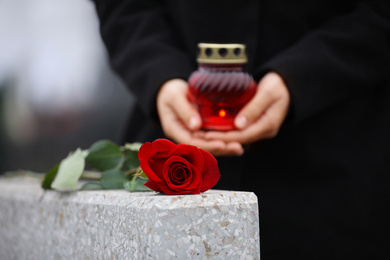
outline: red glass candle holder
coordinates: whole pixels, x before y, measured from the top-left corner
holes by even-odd
[[[192,73],[189,79],[189,99],[197,108],[202,118],[202,129],[213,130],[226,131],[235,129],[234,123],[234,119],[237,114],[242,108],[254,95],[256,91],[256,83],[251,75],[245,71],[244,66],[247,62],[245,51],[245,45],[239,44],[214,44],[200,43],[198,46],[200,50],[198,58],[199,67],[196,71]]]

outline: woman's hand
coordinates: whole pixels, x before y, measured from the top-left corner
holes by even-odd
[[[242,145],[237,141],[233,140],[227,141],[217,138],[211,138],[205,139],[207,133],[200,130],[202,122],[198,112],[188,99],[188,86],[187,82],[181,79],[173,79],[166,82],[161,88],[157,97],[157,108],[159,117],[161,122],[162,128],[167,137],[178,143],[182,143],[194,145],[215,155],[241,155],[244,151]]]
[[[290,104],[290,96],[287,88],[282,78],[276,72],[270,72],[263,77],[259,83],[257,91],[255,95],[250,101],[238,114],[235,119],[235,124],[237,130],[223,132],[213,131],[207,132],[203,137],[208,140],[217,140],[227,142],[237,142],[241,144],[251,143],[262,139],[271,138],[276,136],[287,114]]]

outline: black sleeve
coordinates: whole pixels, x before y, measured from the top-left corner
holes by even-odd
[[[183,49],[181,42],[172,26],[170,26],[171,21],[166,12],[166,8],[163,1],[155,0],[95,0],[96,7],[101,24],[100,28],[103,40],[109,54],[113,69],[119,74],[131,91],[136,97],[139,104],[145,113],[154,117],[156,116],[155,102],[158,89],[165,81],[174,78],[182,78],[186,80],[193,69],[191,60]]]
[[[350,98],[357,92],[363,92],[384,84],[390,87],[390,1],[372,1],[357,6],[353,12],[328,22],[325,26],[308,34],[291,47],[271,59],[258,69],[257,73],[261,75],[270,70],[278,72],[284,79],[291,95],[291,108],[289,117],[294,125]]]

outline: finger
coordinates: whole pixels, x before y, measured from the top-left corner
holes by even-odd
[[[183,143],[193,145],[199,148],[209,152],[216,156],[236,155],[237,156],[244,154],[244,148],[240,143],[236,142],[225,142],[221,140],[206,140],[204,137],[203,139],[204,133],[201,133],[201,131],[191,132],[186,128],[182,125],[176,125],[176,123],[173,127],[175,130],[174,135],[171,136],[167,135],[169,137],[173,140],[178,143]]]
[[[210,148],[206,145],[207,146],[203,148],[205,149],[212,150],[211,154],[212,152],[215,156],[216,154],[221,155],[242,155],[244,152],[243,146],[238,142],[228,142],[230,143],[226,143],[226,149],[221,149],[217,150],[212,148]],[[196,132],[192,132],[192,134],[193,138],[200,139],[208,141],[210,141],[210,139],[205,139],[206,131],[194,131]]]
[[[216,156],[227,155],[242,155],[244,152],[244,148],[240,143],[236,142],[231,142],[227,143],[221,140],[207,140],[203,138],[205,132],[201,131],[191,132],[187,130],[184,126],[180,131],[175,132],[176,142],[188,144],[193,145],[199,148],[209,152]]]
[[[212,132],[206,133],[204,138],[207,140],[211,140],[216,139],[226,142],[238,142],[242,144],[245,144],[250,143],[259,139],[265,138],[267,134],[265,130],[267,126],[266,127],[266,122],[263,122],[266,120],[260,120],[255,124],[253,124],[242,130],[237,130],[226,132]]]
[[[186,124],[186,127],[191,130],[196,130],[200,129],[201,125],[201,119],[199,114],[195,107],[191,104],[185,95],[181,95],[183,96],[178,96],[176,100],[174,100],[176,101],[171,103],[172,108],[176,111],[177,115],[180,119],[180,120]]]
[[[170,138],[176,142],[184,142],[182,141],[188,139],[190,134],[189,131],[184,124],[180,120],[177,116],[176,114],[170,107],[166,106],[162,106],[159,110],[160,120],[161,126],[166,136]]]
[[[244,133],[245,135],[244,130],[234,130],[232,131],[222,132],[216,131],[212,131],[205,133],[204,138],[204,139],[209,140],[220,140],[227,143],[228,142],[234,142],[245,143],[243,142],[245,138],[243,137]]]
[[[264,88],[262,88],[258,87],[255,95],[240,111],[237,115],[234,122],[237,129],[243,129],[246,127],[251,124],[262,115],[267,108],[268,106],[272,104],[272,100],[269,96],[270,94],[269,93],[264,91]]]
[[[232,142],[234,141],[242,143],[242,144],[251,143],[260,139],[272,138],[277,134],[284,119],[286,114],[283,103],[282,101],[274,104],[256,121],[244,129],[240,130],[236,130],[224,132],[212,131],[205,133],[204,138],[208,140],[209,139],[216,139],[221,140],[225,142]]]
[[[196,131],[195,131],[192,133],[194,138],[200,138],[204,139],[204,138],[206,131],[198,130]]]
[[[183,143],[193,145],[199,148],[209,152],[214,155],[217,156],[235,155],[238,156],[244,154],[244,148],[240,143],[236,142],[225,142],[221,140],[207,140],[203,138],[196,137],[190,132],[185,128],[180,131],[175,131],[175,141],[178,143]]]
[[[188,128],[192,130],[196,130],[200,128],[201,124],[201,119],[199,114],[195,107],[191,104],[187,97],[188,91],[188,84],[184,80],[178,79],[174,79],[165,83],[161,88],[158,95],[157,102],[157,107],[160,111],[162,106],[170,107],[176,114],[179,118]],[[159,110],[159,117],[163,116]]]
[[[229,155],[241,155],[244,153],[244,149],[240,143],[236,142],[225,143],[224,141],[218,140],[207,140],[203,138],[205,131],[197,131],[193,132],[189,131],[185,125],[178,119],[173,111],[169,109],[166,110],[162,110],[165,112],[163,117],[161,119],[161,124],[165,133],[167,137],[171,139],[177,143],[183,143],[193,145],[198,147],[211,153],[216,156]]]
[[[242,145],[240,143],[236,142],[232,142],[226,143],[220,140],[208,140],[195,138],[191,140],[191,144],[197,146],[197,147],[209,152],[214,155],[217,156],[222,156],[233,155],[238,156],[243,154],[244,153],[244,149]]]
[[[266,111],[260,118],[258,121],[256,121],[245,130],[241,135],[241,141],[244,143],[250,143],[260,139],[272,138],[276,136],[287,114],[289,103],[288,96],[283,96],[270,106]]]
[[[282,78],[278,74],[274,72],[270,72],[265,75],[259,83],[255,96],[250,100],[238,114],[235,119],[235,125],[238,129],[242,129],[256,121],[267,109],[281,98],[287,95],[287,90],[284,83]]]

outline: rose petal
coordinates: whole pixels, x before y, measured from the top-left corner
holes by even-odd
[[[151,158],[148,163],[150,166],[150,167],[155,174],[162,182],[164,178],[162,169],[163,169],[165,162],[169,157],[165,157],[163,158]]]
[[[186,190],[190,190],[194,188],[188,189],[187,186],[192,183],[193,178],[193,174],[191,165],[188,161],[183,158],[179,156],[173,156],[167,160],[164,166],[163,172],[164,174],[164,179],[167,184],[168,187],[176,191]],[[188,169],[188,175],[186,180],[180,185],[172,183],[171,178],[172,174],[173,174],[172,170],[177,170],[171,168],[176,165],[174,164],[179,164],[182,166],[178,166],[185,169]]]
[[[177,195],[188,194],[192,192],[190,191],[184,190],[176,191],[172,189],[165,185],[165,183],[161,182],[163,183],[158,183],[159,187],[161,190],[163,192],[168,195]]]
[[[156,182],[160,182],[162,181],[154,172],[150,167],[149,163],[149,159],[150,159],[153,153],[152,146],[153,148],[152,143],[148,142],[145,142],[140,148],[138,153],[138,157],[140,161],[140,166],[147,176],[148,176],[149,180],[152,180]]]
[[[150,180],[144,184],[146,186],[152,190],[157,191],[155,192],[160,192],[162,191],[158,184],[158,183],[155,182],[151,180]]]
[[[190,190],[192,194],[199,194],[200,192],[201,185],[202,181],[202,173],[200,169],[195,165],[191,163],[187,162],[188,164],[188,168],[189,166],[192,173],[192,179],[190,183],[189,182],[185,188],[186,190]],[[178,157],[181,158],[183,157]],[[183,159],[185,160],[184,157]]]
[[[193,179],[190,185],[187,186],[187,189],[189,189],[193,190],[192,194],[199,194],[200,192],[202,181],[202,173],[197,166],[196,168],[195,165],[192,165]]]
[[[174,155],[180,156],[186,159],[186,160],[192,164],[193,179],[191,183],[187,188],[187,189],[193,191],[190,193],[199,194],[200,190],[202,181],[202,173],[204,165],[204,161],[203,156],[200,149],[199,149],[195,146],[183,144],[179,144],[176,148],[169,153],[169,155],[173,156]]]
[[[220,175],[216,159],[209,153],[194,146],[182,144],[177,145],[170,141],[165,139],[159,139],[151,143],[146,143],[142,145],[138,154],[140,161],[141,167],[150,180],[145,185],[153,190],[171,195],[176,195],[192,193],[193,194],[198,194],[211,188],[218,182]],[[183,176],[182,184],[172,183],[173,175],[178,173],[187,174],[187,176]]]
[[[219,170],[217,161],[213,155],[212,155],[208,152],[200,149],[203,155],[204,161],[204,168],[202,174],[202,183],[201,185],[200,192],[203,192],[208,190],[215,186],[219,180],[221,176]]]
[[[166,160],[170,157],[169,152],[177,146],[177,145],[170,141],[166,139],[158,139],[153,142],[152,143],[152,149],[153,153],[148,162],[150,166],[150,167],[157,176],[163,181],[164,177],[162,171],[163,168]]]
[[[171,141],[166,139],[156,139],[156,140],[152,142],[153,148],[156,151],[170,151],[176,147],[177,145]]]
[[[180,144],[168,154],[171,156],[180,156],[182,157],[197,167],[201,170],[203,169],[204,162],[203,157],[199,149],[195,146],[183,144]]]
[[[156,182],[162,182],[163,177],[161,173],[161,169],[162,169],[165,161],[168,157],[167,153],[177,146],[172,142],[168,140],[164,139],[158,139],[151,143],[149,142],[144,143],[140,148],[138,153],[138,157],[140,161],[140,165],[143,170],[148,177],[150,179]]]

